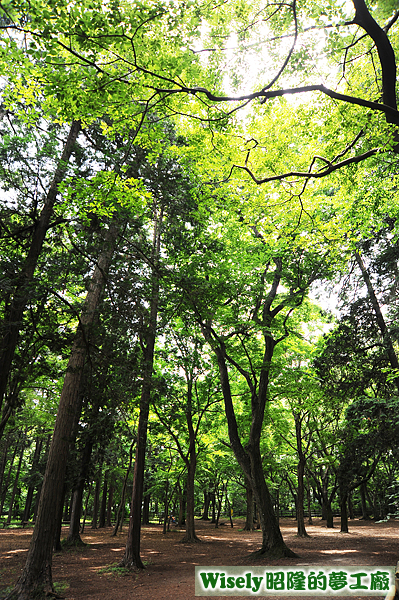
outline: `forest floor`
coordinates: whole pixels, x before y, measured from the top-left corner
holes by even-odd
[[[88,527],[82,537],[87,546],[55,554],[53,561],[53,579],[62,595],[69,600],[187,600],[195,598],[194,569],[196,565],[212,566],[314,565],[362,565],[395,566],[399,559],[399,520],[380,524],[358,520],[350,521],[348,534],[339,533],[339,521],[333,529],[327,529],[323,521],[315,519],[313,525],[307,525],[309,538],[296,538],[296,525],[293,519],[285,519],[280,523],[286,544],[297,553],[300,558],[270,561],[248,558],[249,553],[260,547],[261,533],[242,531],[243,521],[235,520],[233,530],[228,522],[216,530],[210,522],[196,521],[196,530],[203,543],[191,544],[180,543],[183,533],[175,528],[163,536],[161,526],[153,525],[142,528],[142,558],[147,568],[141,572],[120,573],[115,567],[118,561],[122,558],[126,541],[126,530],[116,537],[111,537],[111,528],[93,530]],[[5,593],[16,580],[24,564],[32,529],[2,529],[0,533],[0,599]],[[373,598],[384,598],[383,592]],[[228,596],[232,600],[240,596]],[[110,565],[114,567],[105,571]]]

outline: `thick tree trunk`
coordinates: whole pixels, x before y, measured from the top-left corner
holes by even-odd
[[[52,182],[49,189],[40,215],[35,225],[29,251],[18,279],[12,300],[2,326],[2,337],[0,341],[0,410],[1,410],[6,392],[8,380],[26,305],[29,298],[29,285],[32,280],[54,210],[54,206],[58,192],[58,187],[65,176],[67,169],[67,165],[73,152],[74,146],[80,130],[80,121],[74,121],[71,126],[70,131]],[[14,408],[12,398],[5,403],[0,420],[0,437],[2,436],[5,426]]]
[[[257,556],[266,556],[270,558],[295,557],[295,554],[285,545],[273,508],[272,500],[264,477],[262,461],[260,450],[258,444],[253,448],[249,448],[248,452],[250,459],[250,470],[247,476],[251,477],[251,482],[259,513],[259,517],[262,533],[262,548],[253,554]]]
[[[186,524],[186,489],[182,489],[179,482],[178,488],[179,486],[179,508],[178,525],[180,528],[185,526]]]
[[[341,526],[341,532],[347,533],[349,532],[348,525],[348,513],[347,509],[348,495],[347,491],[343,489],[341,489],[340,498],[340,504]]]
[[[45,598],[48,593],[53,593],[52,574],[52,551],[59,507],[62,496],[70,446],[79,417],[80,399],[79,395],[81,378],[87,351],[87,337],[90,326],[94,321],[97,309],[113,253],[118,231],[112,223],[105,236],[105,243],[94,271],[87,295],[78,330],[73,344],[61,395],[41,493],[38,514],[25,566],[15,588],[8,596],[8,600],[25,600]]]
[[[334,527],[333,518],[333,514],[331,502],[327,501],[326,505],[325,503],[326,513],[326,524],[327,528],[332,528]]]
[[[245,477],[246,502],[246,522],[243,530],[249,531],[253,531],[255,529],[254,524],[254,508],[253,493],[251,485],[247,477]]]
[[[369,512],[368,510],[366,496],[366,483],[362,483],[360,486],[360,494],[362,513],[362,519],[365,520],[370,520]]]

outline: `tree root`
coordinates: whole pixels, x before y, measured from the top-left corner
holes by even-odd
[[[185,535],[180,541],[180,543],[202,543],[202,540],[195,535],[193,536],[189,536]]]
[[[299,555],[298,555],[290,549],[285,545],[280,545],[274,548],[266,549],[268,548],[262,548],[248,555],[247,558],[252,559],[260,559],[265,558],[269,559],[292,558],[299,558]]]

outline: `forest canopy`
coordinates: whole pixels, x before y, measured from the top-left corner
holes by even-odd
[[[198,0],[132,1],[9,0],[0,3],[0,175],[0,517],[5,525],[35,523],[26,565],[8,599],[44,598],[54,593],[51,571],[53,546],[59,547],[62,519],[70,524],[66,544],[81,544],[81,526],[90,515],[92,527],[114,526],[115,536],[130,511],[127,545],[121,566],[144,568],[140,555],[140,524],[162,519],[166,535],[169,516],[176,513],[186,532],[182,541],[196,543],[195,518],[208,518],[209,506],[217,526],[221,514],[242,513],[250,530],[258,522],[263,540],[256,553],[271,559],[296,556],[283,540],[277,519],[286,511],[296,515],[299,536],[306,536],[305,517],[318,511],[332,528],[334,512],[341,515],[341,531],[348,531],[348,513],[379,519],[398,512],[398,242],[399,216],[397,159],[399,144],[396,80],[399,10],[392,0],[262,2],[231,0],[218,4]]]

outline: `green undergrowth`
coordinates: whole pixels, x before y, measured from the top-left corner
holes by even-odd
[[[103,575],[124,576],[130,573],[129,568],[117,566],[119,564],[115,562],[108,566],[102,568],[97,571],[98,575]]]

